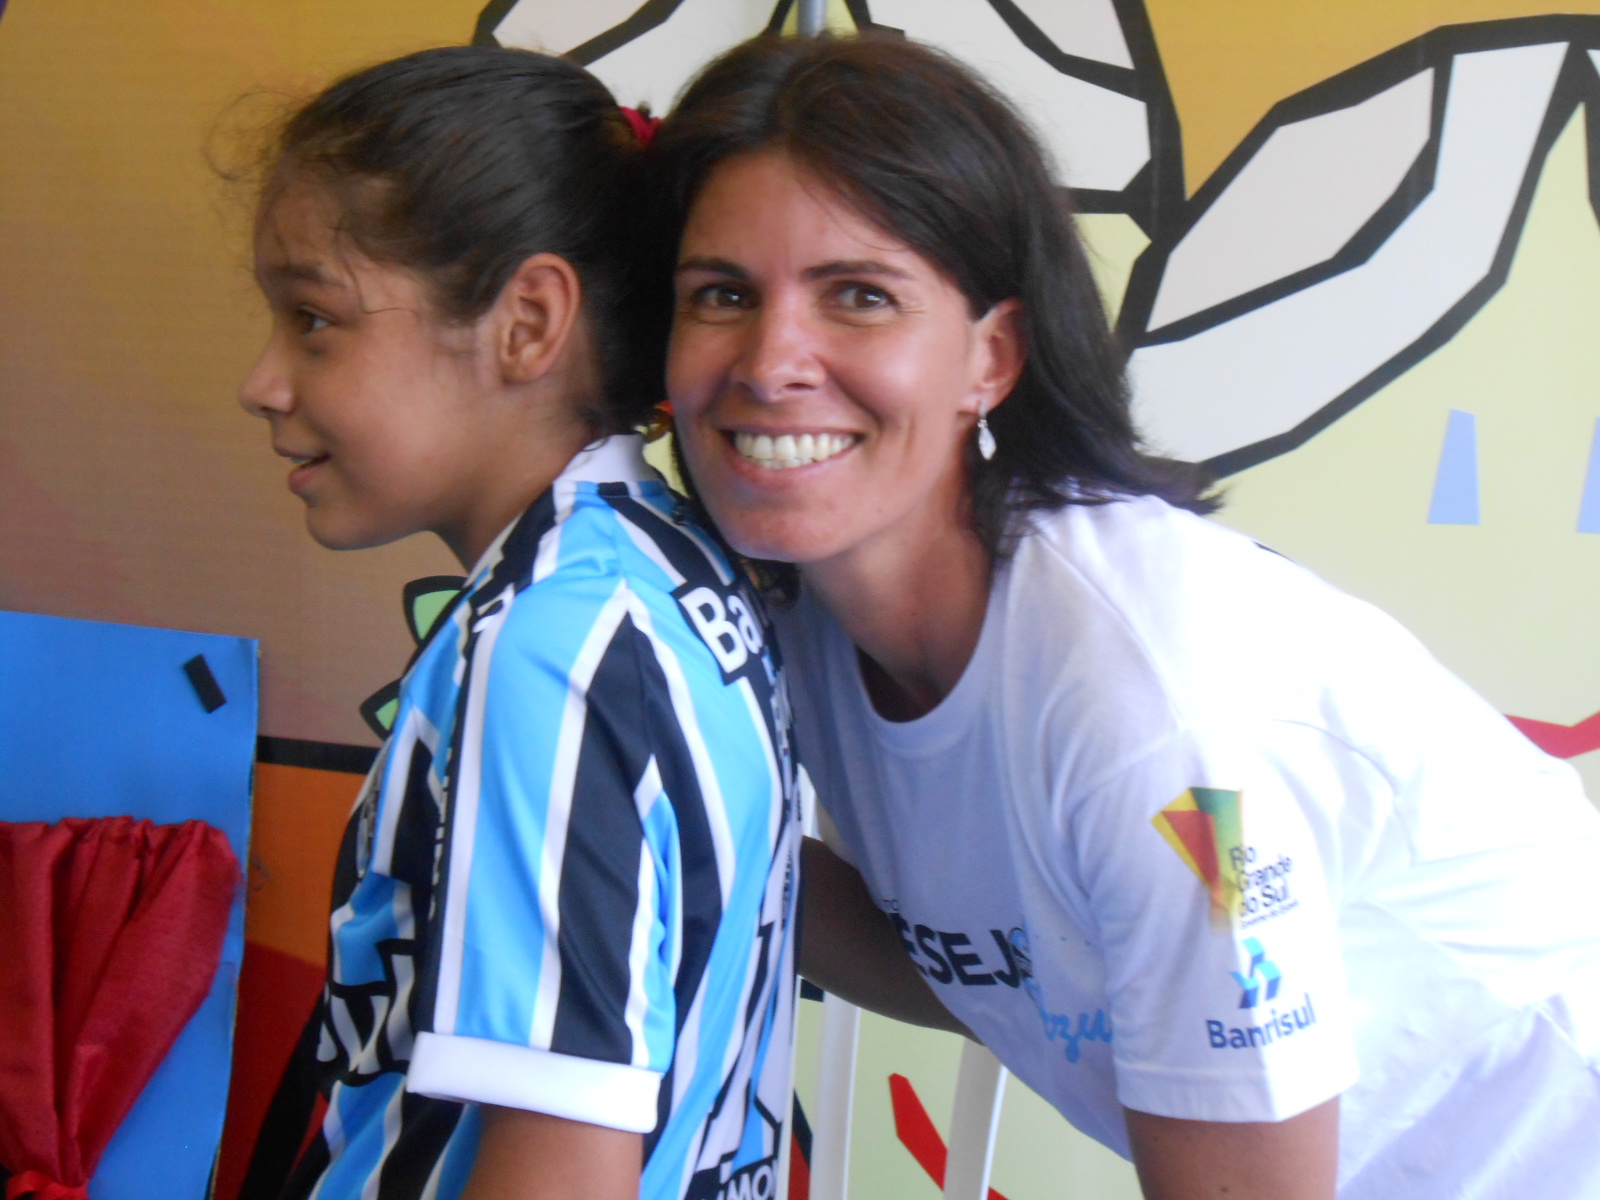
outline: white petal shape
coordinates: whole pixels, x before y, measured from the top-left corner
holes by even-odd
[[[903,29],[909,37],[938,46],[980,71],[1008,95],[1033,124],[1056,159],[1057,178],[1073,187],[1121,191],[1151,156],[1144,103],[1061,73],[1026,48],[987,3],[958,0],[870,0],[873,21]]]
[[[1152,330],[1333,257],[1391,195],[1426,145],[1430,130],[1434,72],[1430,68],[1354,106],[1277,128],[1184,237],[1169,258],[1149,322]]]
[[[764,30],[772,16],[773,4],[743,0],[685,0],[665,22],[590,64],[589,69],[611,89],[620,103],[634,105],[647,102],[657,115],[665,115],[684,86],[709,60],[735,44]]]
[[[1174,456],[1198,462],[1292,429],[1414,343],[1489,272],[1529,161],[1567,47],[1562,43],[1462,54],[1454,62],[1433,190],[1365,264],[1182,341],[1140,348],[1131,362],[1136,418],[1153,445]]]
[[[640,0],[586,0],[582,3],[574,3],[570,0],[520,0],[505,15],[494,30],[495,39],[503,46],[538,50],[553,54],[564,54],[624,21],[638,9]]]
[[[1016,0],[1016,6],[1065,53],[1128,68],[1134,66],[1122,29],[1111,0]]]

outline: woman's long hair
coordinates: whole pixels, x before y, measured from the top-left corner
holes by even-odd
[[[988,417],[998,448],[992,460],[968,450],[972,523],[995,562],[1007,556],[1031,511],[1149,494],[1201,513],[1217,506],[1197,468],[1144,454],[1131,418],[1123,352],[1111,331],[1063,189],[1056,184],[1039,143],[1021,116],[980,77],[948,56],[898,36],[868,33],[857,37],[801,39],[764,36],[742,43],[713,62],[697,77],[663,126],[656,146],[678,230],[714,168],[735,156],[778,149],[829,186],[857,210],[944,271],[965,296],[975,317],[1007,298],[1020,300],[1027,361],[1013,392]]]

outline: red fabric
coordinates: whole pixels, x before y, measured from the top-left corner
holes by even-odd
[[[641,148],[649,147],[661,122],[660,118],[646,116],[635,109],[627,106],[621,106],[621,111],[631,128]]]
[[[58,1183],[39,1172],[30,1170],[11,1177],[7,1182],[6,1200],[15,1200],[19,1197],[32,1195],[33,1200],[87,1200],[87,1187],[68,1187]]]
[[[241,872],[223,834],[200,821],[162,827],[124,817],[44,823],[0,823],[0,926],[9,942],[6,970],[0,973],[0,1163],[14,1175],[7,1188],[8,1200],[32,1190],[38,1200],[80,1200],[106,1145],[212,986]]]

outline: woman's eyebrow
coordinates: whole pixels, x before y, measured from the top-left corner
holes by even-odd
[[[908,280],[914,278],[908,271],[874,260],[838,260],[806,268],[801,274],[807,281],[845,276],[884,276]]]
[[[707,256],[692,256],[680,262],[676,268],[677,273],[696,271],[723,275],[740,280],[747,280],[751,277],[745,268],[729,260]]]

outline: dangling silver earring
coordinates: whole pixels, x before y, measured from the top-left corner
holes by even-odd
[[[988,425],[986,414],[986,408],[981,407],[977,427],[977,448],[982,458],[986,461],[992,460],[996,452],[997,447],[995,438]]]

